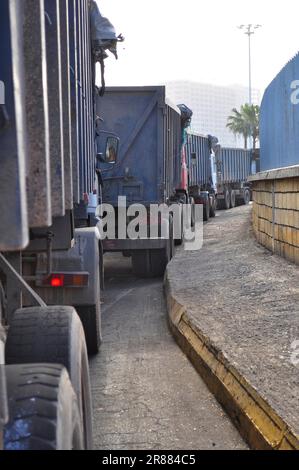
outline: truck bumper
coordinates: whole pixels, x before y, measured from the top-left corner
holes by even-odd
[[[156,249],[162,249],[166,247],[166,239],[141,239],[133,240],[127,239],[125,240],[103,240],[103,246],[104,252],[111,252],[133,251],[137,250]]]
[[[73,248],[67,251],[54,251],[52,255],[53,269],[54,272],[85,272],[89,273],[89,277],[88,286],[80,287],[65,287],[61,288],[45,287],[34,287],[38,293],[48,305],[94,305],[100,301],[100,260],[99,253],[100,235],[96,227],[90,228],[75,229],[75,242]],[[41,274],[45,272],[46,266],[46,257],[41,255],[38,263],[37,274]]]

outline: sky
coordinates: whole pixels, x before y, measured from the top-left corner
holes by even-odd
[[[299,51],[298,19],[299,15],[299,0],[184,0],[97,0],[102,14],[108,17],[115,26],[118,33],[123,33],[126,39],[124,43],[119,45],[119,59],[116,63],[112,57],[106,60],[106,85],[149,85],[162,84],[167,81],[180,79],[219,85],[248,85],[248,37],[236,27],[241,24],[261,24],[262,28],[258,29],[252,39],[252,72],[253,88],[259,89],[261,93],[281,69]]]

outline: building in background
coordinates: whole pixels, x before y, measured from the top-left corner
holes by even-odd
[[[168,82],[166,85],[168,97],[176,104],[183,103],[193,110],[192,129],[193,130],[202,134],[211,134],[217,136],[222,146],[237,147],[244,147],[244,140],[240,137],[236,137],[226,128],[227,120],[233,108],[239,108],[248,101],[248,87],[238,85],[222,86],[212,85],[180,80]],[[253,104],[260,104],[260,94],[258,90],[252,90]]]

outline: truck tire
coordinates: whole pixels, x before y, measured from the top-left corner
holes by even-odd
[[[230,209],[231,202],[230,199],[230,193],[228,189],[226,189],[224,193],[224,209],[226,210]]]
[[[174,257],[175,253],[175,248],[174,231],[173,222],[173,218],[174,217],[170,216],[169,227],[170,238],[169,239],[169,251],[167,263]]]
[[[225,208],[225,203],[224,199],[221,199],[217,198],[216,203],[217,210],[224,210]]]
[[[32,365],[23,365],[5,366],[7,382],[9,421],[4,428],[4,449],[9,451],[22,450],[84,450],[84,444],[83,431],[77,399],[65,368],[59,365],[47,364],[36,364]]]
[[[105,282],[104,263],[104,252],[102,242],[100,242],[99,245],[99,268],[100,286],[100,290],[104,290],[105,286]]]
[[[250,203],[251,197],[250,191],[247,187],[244,191],[244,204],[247,205]]]
[[[132,266],[134,274],[138,277],[145,278],[154,278],[161,277],[164,275],[167,265],[171,259],[174,255],[175,251],[175,244],[173,232],[173,220],[170,216],[169,225],[169,237],[166,241],[166,247],[162,249],[158,249],[136,250],[132,252]]]
[[[182,210],[181,217],[181,228],[180,239],[176,238],[174,241],[175,246],[181,246],[184,240],[184,219],[183,212]]]
[[[100,306],[98,303],[97,305],[83,306],[85,305],[75,306],[75,307],[83,326],[86,341],[87,349],[89,355],[94,355],[98,354],[102,340],[101,325],[101,311]]]
[[[210,215],[210,205],[209,201],[206,201],[206,204],[204,204],[203,211],[203,220],[207,222],[209,221]]]
[[[230,206],[231,208],[235,208],[236,204],[236,195],[234,190],[233,189],[230,193]]]
[[[210,206],[210,217],[213,218],[216,216],[216,198],[213,198],[213,202]]]
[[[132,253],[132,265],[134,274],[138,277],[145,278],[150,278],[163,277],[168,261],[166,253],[166,249],[159,249],[153,250],[147,249],[149,250],[139,250]]]
[[[195,226],[195,201],[193,197],[191,197],[189,203],[191,206],[191,228],[194,228]]]
[[[6,364],[10,365],[17,364],[48,363],[61,364],[68,370],[74,390],[77,396],[82,424],[84,432],[84,446],[86,450],[92,448],[92,409],[90,379],[86,344],[82,324],[74,308],[62,306],[54,307],[34,307],[17,310],[13,316],[8,330],[5,354],[6,354]]]

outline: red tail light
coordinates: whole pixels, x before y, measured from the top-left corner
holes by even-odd
[[[51,287],[63,287],[64,285],[64,276],[62,275],[58,277],[52,277],[50,283],[51,283]]]
[[[47,277],[40,282],[36,282],[38,286],[47,287],[57,288],[68,287],[72,288],[79,287],[87,287],[89,282],[89,273],[85,272],[72,273],[68,272],[69,273],[53,273]]]

